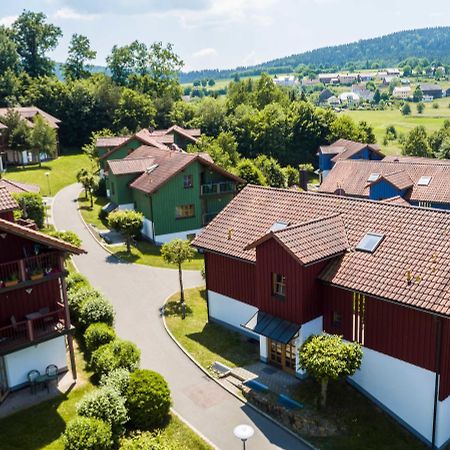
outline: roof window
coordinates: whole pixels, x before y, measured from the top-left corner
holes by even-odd
[[[146,173],[149,174],[153,172],[159,165],[158,164],[154,164],[150,166],[146,169]]]
[[[432,176],[421,176],[417,184],[419,186],[428,186],[430,184]]]
[[[378,173],[371,173],[368,178],[367,180],[368,182],[372,182],[376,181],[379,178],[380,174]]]
[[[269,231],[274,232],[284,229],[289,225],[288,223],[280,221],[276,221],[270,228]]]
[[[365,234],[356,247],[356,250],[364,251],[366,252],[373,253],[377,248],[380,244],[384,237],[384,235],[370,232]]]

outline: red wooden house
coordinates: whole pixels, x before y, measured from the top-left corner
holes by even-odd
[[[259,340],[261,360],[276,365],[298,377],[305,376],[299,368],[298,349],[309,335],[324,332],[340,334],[347,340],[361,342],[364,354],[361,369],[349,380],[412,431],[425,441],[442,448],[450,438],[450,213],[443,211],[306,192],[247,186],[194,241],[194,245],[204,251],[209,318],[237,329]]]
[[[71,325],[67,300],[65,280],[64,258],[67,253],[79,254],[85,252],[64,242],[14,222],[12,212],[17,205],[5,188],[0,188],[0,402],[9,391],[17,389],[28,383],[27,374],[34,369],[44,373],[47,366],[54,363],[62,372],[67,369],[66,344],[69,350],[73,375],[76,379],[75,361],[71,335],[73,330]]]

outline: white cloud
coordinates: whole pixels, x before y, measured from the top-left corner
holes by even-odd
[[[57,19],[70,20],[92,20],[96,18],[96,14],[89,14],[76,12],[76,11],[70,8],[62,8],[58,10],[53,14],[53,18]]]
[[[200,50],[199,49],[196,53],[195,51],[192,56],[195,58],[202,58],[209,57],[217,55],[217,50],[213,48],[204,48]]]
[[[0,19],[0,26],[4,26],[8,27],[12,25],[14,21],[19,17],[17,16],[6,16],[1,18]]]

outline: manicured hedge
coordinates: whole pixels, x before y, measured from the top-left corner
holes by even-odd
[[[102,322],[112,327],[114,320],[114,310],[112,304],[102,295],[95,291],[98,295],[89,296],[82,301],[79,311],[79,324],[85,329],[90,325],[97,322]]]
[[[113,369],[109,374],[103,375],[100,381],[100,386],[106,386],[111,387],[117,390],[121,395],[125,395],[129,384],[130,372],[126,369],[122,368]]]
[[[84,334],[84,339],[87,352],[90,354],[96,350],[101,346],[106,344],[112,341],[116,338],[116,334],[113,328],[110,325],[100,322],[90,324]]]
[[[65,450],[109,450],[113,448],[112,432],[110,425],[98,419],[83,417],[77,417],[68,423],[62,439]]]

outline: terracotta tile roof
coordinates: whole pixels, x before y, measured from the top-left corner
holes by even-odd
[[[37,185],[19,182],[8,179],[2,178],[4,179],[0,179],[0,187],[4,187],[11,193],[21,193],[26,192],[39,193],[41,188]]]
[[[383,180],[387,181],[398,189],[401,190],[405,190],[411,188],[414,184],[411,178],[405,170],[400,170],[387,174],[383,174],[376,180],[371,183],[376,184]]]
[[[385,156],[380,151],[378,146],[374,144],[369,144],[357,142],[352,141],[344,139],[340,139],[331,145],[331,146],[344,147],[346,149],[342,152],[340,152],[335,156],[332,159],[333,162],[336,162],[340,160],[344,160],[349,159],[363,149],[367,147],[374,152],[381,156]]]
[[[128,137],[130,136],[113,136],[111,137],[101,137],[97,138],[96,145],[96,147],[100,148],[109,147],[115,147],[122,144],[123,143],[130,138]]]
[[[41,115],[47,122],[51,127],[56,129],[61,121],[61,120],[51,115],[39,108],[33,106],[29,107],[13,107],[14,110],[17,111],[22,119],[25,119],[26,124],[30,127],[35,126],[32,120],[35,115]],[[5,116],[10,108],[0,108],[0,117]]]
[[[24,226],[0,218],[0,231],[19,236],[48,246],[54,248],[71,253],[78,254],[86,253],[86,251],[81,248],[75,247],[61,240]]]
[[[327,146],[321,146],[320,145],[318,155],[319,153],[324,154],[330,154],[334,155],[339,154],[345,151],[346,147],[342,146],[333,145],[329,145]]]
[[[4,186],[0,186],[0,212],[12,211],[13,210],[18,209],[19,206],[12,196],[8,189]]]
[[[154,158],[150,157],[145,157],[141,158],[127,158],[116,160],[109,160],[108,163],[111,172],[115,175],[123,175],[128,174],[143,173],[147,169],[154,164]]]
[[[123,160],[118,160],[124,162],[138,158],[153,158],[153,164],[157,166],[149,173],[145,172],[130,184],[130,187],[144,192],[150,194],[158,189],[172,177],[178,173],[190,164],[196,161],[208,166],[225,176],[238,182],[243,184],[243,180],[228,172],[213,163],[208,159],[204,158],[201,154],[193,153],[189,153],[167,150],[163,150],[148,146],[141,146]]]
[[[340,192],[346,195],[361,197],[368,197],[370,183],[368,179],[370,175],[378,173],[381,177],[401,170],[408,174],[413,183],[412,187],[405,197],[408,200],[419,202],[420,201],[442,204],[450,204],[450,165],[425,163],[396,162],[357,160],[338,161],[325,178],[319,189],[320,192],[329,193],[335,193]],[[431,180],[428,186],[418,186],[418,182],[422,176],[431,176]]]
[[[400,205],[405,206],[411,206],[407,201],[400,196],[396,196],[392,197],[382,200],[382,202],[387,203]]]
[[[255,248],[267,240],[273,238],[277,240],[290,254],[302,264],[305,265],[332,257],[345,252],[349,247],[344,224],[339,215],[334,215],[326,217],[315,219],[302,224],[294,225],[275,231],[270,231],[265,236],[246,247],[246,249]]]
[[[416,163],[436,165],[450,165],[450,159],[440,159],[434,158],[418,157],[398,155],[388,155],[383,158],[383,162],[397,162]]]
[[[320,277],[324,282],[444,315],[450,315],[450,240],[450,214],[441,210],[400,206],[387,203],[316,193],[252,186],[247,186],[215,218],[193,242],[196,247],[252,262],[256,261],[255,249],[244,250],[251,243],[265,234],[274,222],[282,220],[292,224],[298,224],[333,215],[339,214],[344,224],[350,247],[354,249],[367,232],[383,234],[384,239],[374,253],[351,250],[331,261]]]

